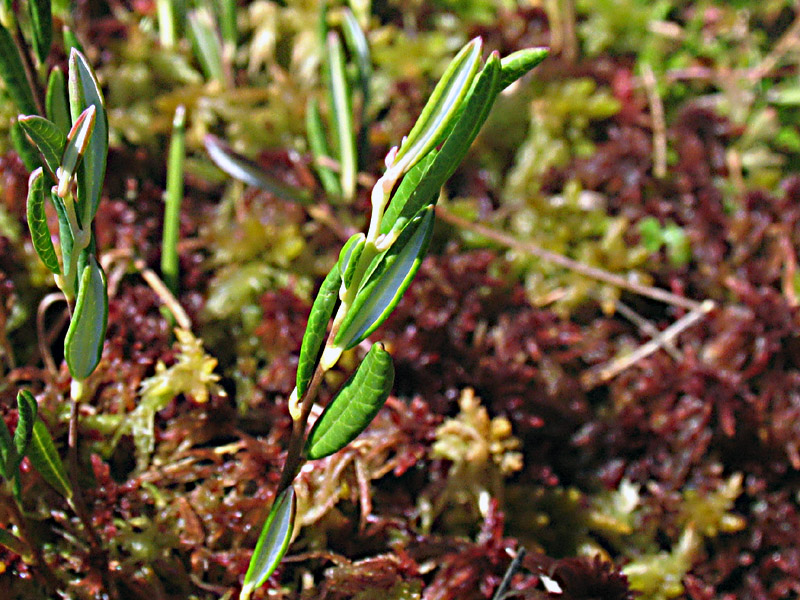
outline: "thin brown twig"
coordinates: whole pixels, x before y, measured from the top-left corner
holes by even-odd
[[[786,31],[776,43],[770,53],[754,68],[749,70],[747,77],[752,81],[757,81],[769,75],[785,55],[794,47],[800,45],[800,7],[796,7],[796,13],[794,21]]]
[[[46,312],[50,306],[57,302],[66,300],[62,293],[58,292],[54,292],[45,296],[39,304],[36,317],[37,336],[40,354],[47,370],[51,375],[56,376],[58,372],[50,347],[52,340],[52,334],[48,334],[45,329],[45,318]],[[59,321],[58,326],[53,330],[60,331],[64,324],[67,311],[64,311],[62,317]]]
[[[291,436],[287,450],[286,460],[283,467],[276,493],[276,497],[290,486],[303,462],[302,455],[302,445],[305,438],[305,431],[310,413],[323,381],[325,371],[318,363],[308,387],[301,401],[301,408],[299,417],[293,421],[293,426]]]
[[[467,220],[454,214],[440,204],[436,208],[437,216],[448,223],[480,235],[500,244],[532,255],[544,260],[574,271],[583,275],[661,302],[689,310],[697,310],[703,305],[699,302],[680,296],[659,288],[640,284],[602,269],[583,264],[568,257],[542,248],[533,243],[521,241],[507,234]]]
[[[603,365],[590,369],[581,376],[581,383],[585,389],[591,389],[613,378],[626,369],[663,347],[665,342],[674,340],[678,335],[701,320],[717,306],[713,300],[705,300],[699,307],[691,311],[675,322],[653,339],[640,346],[635,350],[620,357],[615,358]]]
[[[662,333],[654,324],[645,318],[621,301],[617,301],[616,308],[619,313],[633,323],[644,333],[652,339],[654,339]],[[683,357],[671,340],[664,340],[663,348],[677,361],[681,361]]]
[[[642,75],[642,81],[647,95],[650,112],[653,137],[653,175],[661,180],[667,173],[667,144],[666,129],[663,103],[658,91],[656,77],[649,63],[643,61],[641,65]]]

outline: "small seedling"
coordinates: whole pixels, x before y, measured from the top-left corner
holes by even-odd
[[[368,426],[391,392],[395,372],[390,355],[380,342],[373,344],[351,378],[342,387],[306,434],[307,423],[326,371],[334,367],[343,352],[361,343],[380,326],[396,307],[424,258],[434,225],[434,208],[440,189],[457,168],[486,119],[499,92],[541,62],[548,52],[540,48],[523,50],[501,60],[497,53],[482,61],[482,42],[478,37],[467,44],[450,64],[408,136],[385,156],[386,171],[372,189],[372,214],[367,233],[354,234],[343,247],[337,262],[326,277],[313,304],[299,358],[295,390],[290,400],[290,410],[294,423],[286,459],[274,503],[262,531],[243,583],[240,600],[245,600],[270,577],[286,552],[293,534],[296,508],[292,482],[304,462],[329,456],[347,446]]]

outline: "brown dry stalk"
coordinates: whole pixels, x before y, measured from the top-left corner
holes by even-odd
[[[658,92],[656,77],[649,63],[643,62],[641,66],[642,74],[642,81],[647,95],[650,112],[653,137],[653,175],[660,179],[665,177],[667,173],[667,138],[663,103]]]
[[[661,302],[689,310],[695,311],[701,308],[701,303],[672,293],[662,289],[637,283],[599,268],[586,265],[563,255],[545,249],[531,242],[521,241],[507,234],[467,220],[454,214],[440,204],[436,206],[436,213],[439,218],[453,225],[480,235],[508,247],[537,257],[544,260],[574,271],[583,275]]]
[[[640,346],[636,350],[613,359],[607,363],[593,368],[585,372],[581,377],[581,382],[584,389],[591,389],[610,380],[626,369],[663,347],[668,342],[672,342],[681,333],[701,320],[717,306],[713,300],[705,300],[698,308],[691,311],[675,322],[653,339]]]

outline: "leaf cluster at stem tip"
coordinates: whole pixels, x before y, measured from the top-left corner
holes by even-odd
[[[325,278],[313,304],[301,348],[295,389],[290,400],[290,411],[295,423],[278,494],[263,528],[245,579],[240,600],[247,600],[254,589],[263,584],[276,569],[292,538],[295,518],[293,480],[303,460],[321,459],[346,447],[368,426],[391,393],[394,375],[391,356],[381,343],[374,343],[350,379],[339,390],[306,435],[306,423],[321,380],[321,374],[333,367],[343,352],[361,343],[385,321],[395,308],[414,277],[426,253],[434,225],[434,206],[441,188],[458,166],[486,120],[498,93],[543,61],[548,52],[544,48],[525,49],[502,59],[493,52],[486,61],[482,60],[483,41],[477,37],[462,48],[437,84],[410,134],[386,157],[387,170],[372,190],[372,216],[368,231],[352,236],[342,249],[339,259]],[[318,106],[311,103],[309,122],[312,149],[316,152],[324,150]],[[328,32],[326,39],[333,57],[340,56],[336,38]],[[339,127],[339,140],[349,139]],[[340,101],[339,112],[346,109],[343,97]],[[337,62],[330,77],[336,81]]]

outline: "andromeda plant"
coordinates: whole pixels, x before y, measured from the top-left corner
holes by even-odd
[[[325,278],[313,304],[301,348],[295,388],[289,403],[293,426],[286,459],[273,504],[258,541],[243,583],[240,600],[245,600],[268,579],[282,559],[293,536],[296,506],[293,481],[304,461],[324,458],[346,447],[368,426],[387,398],[393,385],[394,371],[391,357],[380,341],[373,344],[351,378],[341,388],[307,433],[309,416],[326,372],[336,364],[343,352],[363,342],[389,316],[414,277],[427,250],[434,224],[434,208],[441,187],[457,168],[483,125],[498,94],[542,61],[548,52],[542,48],[525,49],[501,59],[495,51],[484,63],[480,37],[469,42],[451,62],[409,134],[385,158],[386,169],[371,192],[372,213],[367,232],[354,235],[344,244],[337,262]]]

